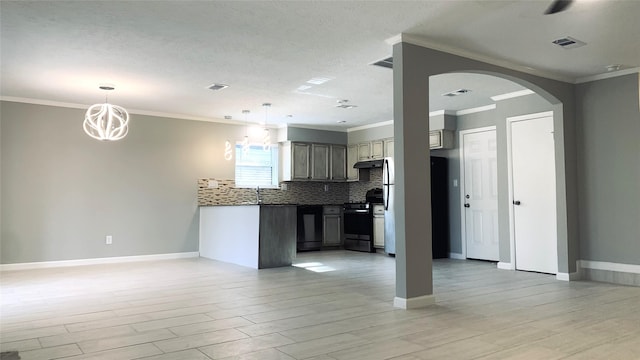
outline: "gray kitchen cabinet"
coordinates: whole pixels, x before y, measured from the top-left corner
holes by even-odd
[[[453,131],[441,129],[439,130],[434,130],[429,132],[429,145],[430,149],[449,149],[453,148],[454,139],[454,135]]]
[[[291,180],[305,180],[310,179],[311,175],[310,158],[310,145],[305,143],[292,143],[291,152],[291,156],[292,160],[291,165],[291,170],[292,176]]]
[[[384,225],[384,205],[380,204],[375,204],[373,207],[373,246],[376,248],[384,248],[384,232],[385,234]]]
[[[311,174],[310,178],[313,180],[327,180],[331,177],[329,173],[330,169],[329,163],[330,161],[330,149],[329,145],[323,144],[311,144]]]
[[[333,145],[317,143],[291,142],[284,142],[280,144],[281,177],[282,181],[346,181],[346,146],[342,145]]]
[[[358,152],[359,144],[354,144],[347,147],[347,181],[359,181],[359,170],[354,168],[355,163],[359,161]]]
[[[323,206],[323,246],[340,246],[342,243],[342,224],[341,207],[332,205],[330,206]]]
[[[347,157],[347,150],[346,146],[342,145],[331,145],[330,150],[330,155],[331,159],[330,164],[330,179],[333,181],[343,181],[347,179],[346,169]]]
[[[393,158],[394,154],[394,139],[392,138],[388,138],[390,139],[384,139],[384,158],[389,157]]]
[[[371,159],[371,144],[368,142],[364,143],[361,143],[357,145],[358,153],[358,161],[366,161]]]
[[[375,140],[371,141],[370,149],[371,149],[370,155],[370,159],[382,159],[384,156],[384,151],[383,140]]]

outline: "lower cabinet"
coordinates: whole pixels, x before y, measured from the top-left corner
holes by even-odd
[[[323,206],[323,246],[340,246],[342,243],[342,228],[341,224],[342,220],[341,211],[341,206]]]
[[[385,231],[384,224],[384,205],[379,204],[375,204],[373,208],[373,246],[376,248],[384,248],[384,235]]]

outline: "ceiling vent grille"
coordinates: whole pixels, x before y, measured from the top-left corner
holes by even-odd
[[[372,65],[383,67],[391,69],[393,68],[393,57],[389,57],[384,59],[383,59],[376,62],[372,63]]]
[[[215,84],[215,83],[209,86],[208,85],[208,89],[215,91],[218,91],[226,88],[230,86],[223,84]]]
[[[586,43],[584,42],[568,36],[567,37],[561,38],[553,41],[553,44],[555,44],[565,49],[571,49],[580,47],[586,45]]]
[[[453,97],[465,94],[471,92],[471,90],[467,89],[459,89],[457,90],[442,94],[442,96],[449,97]]]

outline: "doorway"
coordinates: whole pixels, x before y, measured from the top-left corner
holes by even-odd
[[[466,258],[495,261],[499,261],[498,210],[497,158],[496,126],[460,131],[461,185],[461,195],[462,205],[461,209],[462,241],[466,248]]]
[[[509,167],[510,220],[512,259],[515,259],[515,269],[522,270],[558,274],[557,243],[556,196],[555,151],[553,111],[534,114],[507,118],[507,132]]]

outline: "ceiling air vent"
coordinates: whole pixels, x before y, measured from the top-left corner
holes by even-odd
[[[580,47],[586,45],[586,43],[571,37],[567,36],[568,37],[561,38],[553,41],[553,43],[565,49],[571,49]]]
[[[470,92],[472,90],[466,89],[459,89],[457,90],[442,94],[442,96],[451,97],[462,95]]]
[[[215,84],[215,83],[209,86],[208,85],[208,89],[215,91],[221,90],[226,88],[230,86],[223,84]]]
[[[393,58],[391,57],[389,57],[384,59],[373,63],[372,65],[388,68],[392,69],[393,67]]]

